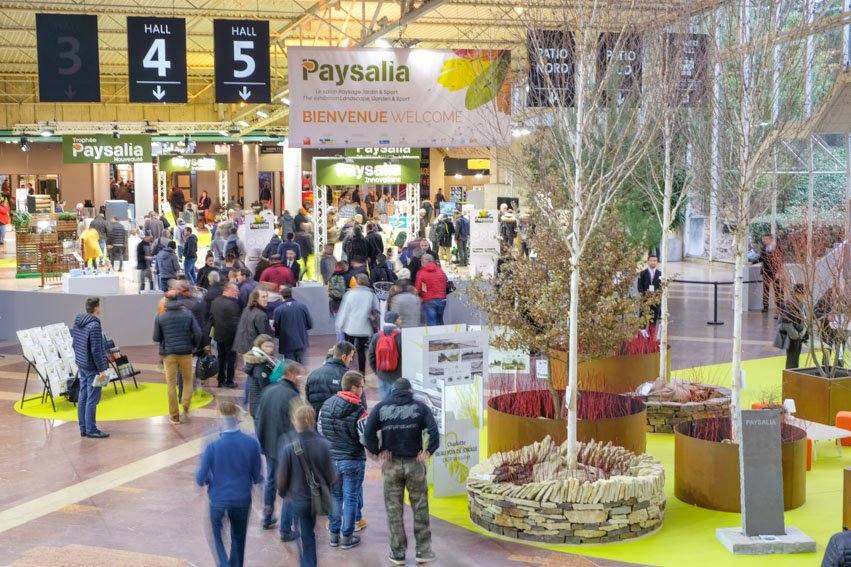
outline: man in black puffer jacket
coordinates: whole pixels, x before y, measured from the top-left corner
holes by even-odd
[[[117,217],[113,217],[112,221],[109,225],[106,241],[109,258],[113,271],[117,260],[119,265],[118,272],[123,271],[123,264],[127,239],[127,232],[125,228],[120,222]]]
[[[183,409],[184,421],[188,418],[193,389],[192,355],[201,343],[201,328],[190,311],[176,298],[177,292],[173,290],[168,292],[166,310],[155,318],[153,341],[160,343],[160,354],[163,358],[167,388],[170,419],[172,424],[181,423],[176,390],[178,369],[179,367],[183,383],[181,402]]]
[[[348,371],[348,367],[356,353],[355,348],[352,344],[346,341],[335,344],[333,356],[320,367],[312,371],[308,376],[305,388],[305,397],[318,416],[325,401],[341,390],[343,375]]]
[[[103,387],[94,385],[95,379],[107,371],[108,363],[103,332],[100,319],[101,315],[101,303],[98,297],[87,298],[85,305],[86,313],[77,315],[71,332],[75,361],[78,367],[79,393],[77,404],[79,425],[81,436],[100,439],[109,437],[109,434],[98,430],[96,422],[96,411]]]
[[[342,390],[325,401],[319,414],[318,423],[319,432],[327,438],[331,445],[330,454],[336,473],[336,481],[330,490],[337,504],[329,517],[330,543],[332,547],[340,546],[343,550],[357,546],[361,540],[354,532],[361,506],[361,496],[365,470],[365,452],[360,440],[359,429],[361,432],[367,415],[362,405],[361,397],[365,386],[364,376],[358,372],[349,371],[342,377]]]
[[[414,534],[416,542],[416,559],[418,564],[434,561],[435,557],[431,550],[431,535],[429,527],[428,494],[426,462],[439,449],[439,430],[430,409],[426,404],[414,398],[410,381],[401,377],[393,385],[390,396],[375,406],[367,419],[364,432],[366,448],[373,454],[378,454],[383,463],[382,472],[384,479],[384,498],[390,536],[391,560],[394,564],[404,564],[406,541],[403,518],[404,493],[407,488],[414,516]],[[428,446],[423,450],[422,431],[428,431]],[[378,437],[379,430],[381,434],[380,444]]]

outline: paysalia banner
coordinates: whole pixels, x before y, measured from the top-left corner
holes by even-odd
[[[510,143],[510,52],[505,50],[350,49],[288,47],[290,103],[289,140],[290,147],[434,147],[505,146]]]
[[[62,135],[63,153],[63,162],[67,164],[78,163],[108,163],[117,164],[148,163],[152,162],[151,151],[151,137],[146,135],[124,135],[119,138],[115,138],[110,134],[87,134],[83,135]]]

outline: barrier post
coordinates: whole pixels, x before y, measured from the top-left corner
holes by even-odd
[[[707,322],[708,325],[719,326],[724,324],[724,322],[718,320],[718,282],[712,282],[713,288],[713,320]]]

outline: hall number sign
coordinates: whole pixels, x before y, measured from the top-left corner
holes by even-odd
[[[36,24],[39,88],[39,102],[100,102],[100,92],[97,17],[93,15],[36,14]]]
[[[215,80],[215,98],[217,103],[270,103],[269,21],[247,20],[229,20],[215,19],[214,24]]]
[[[127,17],[129,102],[151,103],[160,102],[187,103],[186,34],[185,19],[176,18],[141,17]]]

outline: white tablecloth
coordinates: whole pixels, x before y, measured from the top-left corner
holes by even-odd
[[[85,295],[114,295],[119,294],[120,290],[119,285],[119,278],[117,274],[108,274],[86,275],[72,276],[66,273],[62,277],[63,293]]]

